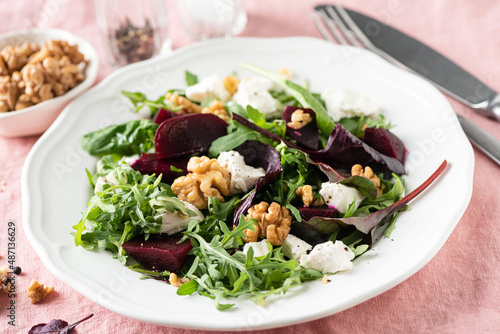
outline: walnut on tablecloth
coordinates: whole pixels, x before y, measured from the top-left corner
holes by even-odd
[[[46,298],[46,296],[54,290],[54,287],[52,287],[44,286],[44,284],[40,284],[37,280],[32,280],[31,284],[30,285],[27,290],[27,295],[31,300],[31,304],[35,304],[41,301]]]

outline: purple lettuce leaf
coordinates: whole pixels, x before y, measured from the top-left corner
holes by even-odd
[[[389,171],[400,175],[406,173],[402,163],[395,159],[382,154],[359,139],[349,132],[339,123],[337,123],[329,137],[328,142],[323,150],[306,152],[310,154],[310,158],[314,160],[345,167],[350,167],[355,164],[360,164],[364,166],[369,166],[375,170]]]
[[[289,233],[305,241],[311,245],[314,246],[321,243],[328,241],[329,235],[326,235],[320,232],[311,225],[304,222],[305,221],[300,222],[296,221],[291,224],[291,229]]]
[[[279,153],[272,146],[256,141],[247,141],[235,149],[237,151],[244,156],[245,162],[247,164],[254,167],[262,167],[266,174],[255,182],[255,186],[251,193],[239,204],[235,211],[233,219],[233,223],[235,226],[238,224],[240,216],[246,214],[247,210],[249,209],[256,194],[259,190],[272,181],[281,173],[282,169],[281,161]]]
[[[311,116],[312,121],[299,129],[293,129],[287,125],[286,129],[286,134],[293,139],[297,141],[298,145],[306,149],[314,150],[318,150],[318,129],[316,119],[316,114],[312,109],[295,107],[293,106],[285,106],[283,114],[283,119],[285,122],[287,124],[291,121],[291,116],[296,110],[300,109]]]
[[[176,178],[183,175],[187,174],[187,165],[189,160],[189,156],[185,156],[159,159],[155,153],[149,154],[142,153],[142,157],[130,164],[132,168],[144,174],[152,175],[153,174],[159,175],[162,174],[162,182],[171,183]]]
[[[373,240],[374,234],[378,227],[382,226],[385,220],[391,216],[402,208],[422,192],[445,170],[447,163],[446,159],[435,172],[422,184],[417,188],[403,198],[389,206],[381,210],[375,212],[367,216],[343,218],[334,218],[314,217],[305,223],[310,225],[320,233],[328,235],[334,232],[342,226],[348,225],[352,225],[359,231],[366,234],[371,234],[372,242]]]
[[[155,147],[158,158],[164,158],[175,157],[193,153],[206,152],[214,140],[227,134],[227,123],[217,116],[210,114],[189,114],[176,117],[170,118],[162,122],[158,128],[155,135]]]
[[[311,164],[315,165],[327,176],[330,183],[336,183],[340,182],[345,179],[350,177],[350,173],[337,170],[334,169],[330,166],[324,163],[320,162],[316,162],[307,157],[307,162]]]
[[[28,334],[70,334],[77,325],[93,316],[91,313],[90,315],[70,325],[66,321],[58,319],[52,319],[49,323],[45,324],[39,324],[34,326],[29,330]]]
[[[337,123],[330,135],[327,144],[325,148],[321,150],[311,150],[302,148],[275,134],[258,126],[241,116],[233,113],[233,119],[238,122],[256,131],[277,142],[283,142],[289,147],[298,149],[308,154],[313,161],[325,163],[329,165],[337,165],[348,168],[355,164],[360,164],[372,167],[372,169],[393,172],[397,174],[405,174],[405,170],[402,164],[397,160],[384,155],[380,153],[363,142],[346,130],[341,124]]]

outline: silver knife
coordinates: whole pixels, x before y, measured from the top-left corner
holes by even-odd
[[[375,47],[416,73],[432,82],[445,93],[484,115],[500,121],[500,95],[492,89],[456,64],[431,48],[409,36],[377,20],[346,8],[347,13]]]
[[[460,101],[484,115],[500,121],[500,95],[466,71],[439,53],[411,37],[377,20],[354,11],[346,9],[348,15],[377,49],[376,51],[383,57],[414,72],[433,83],[443,92]],[[471,121],[464,117],[457,115],[459,121],[466,135],[473,144],[487,155],[500,166],[500,141]],[[320,5],[315,7],[316,11],[322,10],[331,5]]]

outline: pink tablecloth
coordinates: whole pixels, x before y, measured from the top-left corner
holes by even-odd
[[[379,296],[343,312],[318,320],[285,328],[262,331],[268,333],[332,333],[366,332],[375,333],[475,333],[500,331],[500,233],[500,168],[481,153],[475,150],[476,164],[472,200],[463,217],[449,239],[433,260],[415,275],[396,287]],[[27,154],[39,136],[11,139],[0,138],[0,256],[0,264],[6,264],[7,224],[10,220],[16,224],[17,262],[25,271],[16,279],[16,327],[7,325],[6,309],[8,305],[6,296],[0,296],[0,332],[15,333],[26,333],[32,325],[55,318],[73,321],[93,312],[94,318],[79,326],[78,333],[186,333],[191,331],[147,324],[113,313],[78,294],[55,277],[46,269],[25,237],[22,227],[20,179],[22,167]],[[500,3],[493,0],[472,0],[408,1],[393,0],[389,1],[350,1],[348,6],[361,10],[403,30],[426,42],[463,66],[496,90],[500,92],[500,67],[497,60],[500,50]],[[89,40],[99,52],[101,63],[98,81],[112,71],[105,61],[95,22],[93,1],[32,0],[12,1],[1,0],[0,5],[0,33],[22,28],[40,26],[66,29]],[[310,17],[312,7],[319,1],[250,0],[246,2],[250,21],[242,35],[266,37],[305,35],[319,37]],[[39,305],[31,305],[24,293],[32,278],[55,287],[55,292]],[[457,112],[468,117],[500,139],[500,124],[482,117],[466,107],[450,99],[451,104]],[[182,30],[176,17],[175,5],[169,0],[169,14],[172,40],[174,48],[193,42]]]

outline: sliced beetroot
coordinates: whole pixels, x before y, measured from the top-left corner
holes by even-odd
[[[314,207],[297,207],[298,210],[301,216],[302,220],[307,221],[314,217],[322,217],[331,218],[335,217],[336,213],[338,212],[335,208],[331,208],[325,205],[326,206]]]
[[[388,130],[383,128],[370,127],[365,129],[364,142],[375,149],[379,152],[389,157],[394,158],[404,164],[406,157],[406,150],[404,145],[402,141],[394,134]]]
[[[158,158],[166,158],[207,151],[213,141],[218,138],[227,134],[227,123],[217,116],[210,114],[189,114],[168,119],[161,123],[156,132],[155,139],[155,147]]]
[[[162,182],[171,183],[176,178],[183,175],[187,174],[187,165],[190,158],[186,156],[169,158],[158,159],[157,154],[148,154],[142,153],[141,158],[132,163],[131,166],[133,169],[145,174],[151,175],[154,174],[158,175],[162,174]]]
[[[293,129],[287,125],[286,130],[286,134],[291,138],[296,140],[298,145],[304,148],[314,150],[318,150],[318,129],[316,119],[316,114],[312,109],[302,108],[291,106],[285,106],[283,115],[283,119],[285,122],[287,124],[291,121],[291,117],[294,112],[299,109],[303,110],[303,112],[309,114],[311,117],[312,121],[299,129]]]
[[[163,108],[160,108],[154,118],[154,122],[157,124],[161,124],[162,122],[166,120],[174,117],[181,116],[182,114],[174,112],[171,111]]]
[[[402,163],[395,159],[382,154],[363,142],[353,135],[339,123],[336,124],[329,137],[326,147],[321,150],[311,150],[302,148],[283,138],[273,133],[258,126],[241,116],[233,113],[233,119],[238,122],[264,135],[269,138],[278,142],[283,142],[289,147],[295,148],[307,153],[312,160],[318,162],[322,162],[328,165],[338,165],[346,168],[350,168],[355,164],[361,164],[364,166],[369,166],[375,170],[393,172],[397,174],[405,174],[405,170]]]
[[[173,272],[177,271],[182,268],[187,258],[188,253],[191,248],[191,244],[189,240],[187,240],[179,244],[181,237],[166,236],[160,235],[150,235],[148,240],[144,240],[142,236],[137,237],[122,244],[123,249],[127,252],[127,254],[146,268],[154,270],[163,271],[165,270]]]
[[[236,209],[234,215],[233,222],[234,226],[238,224],[240,216],[246,213],[248,209],[251,205],[257,191],[259,190],[276,178],[281,173],[282,169],[281,161],[279,153],[272,146],[256,141],[247,141],[235,149],[237,151],[244,156],[245,163],[254,167],[262,167],[265,171],[265,175],[256,181],[254,191],[242,201]]]

